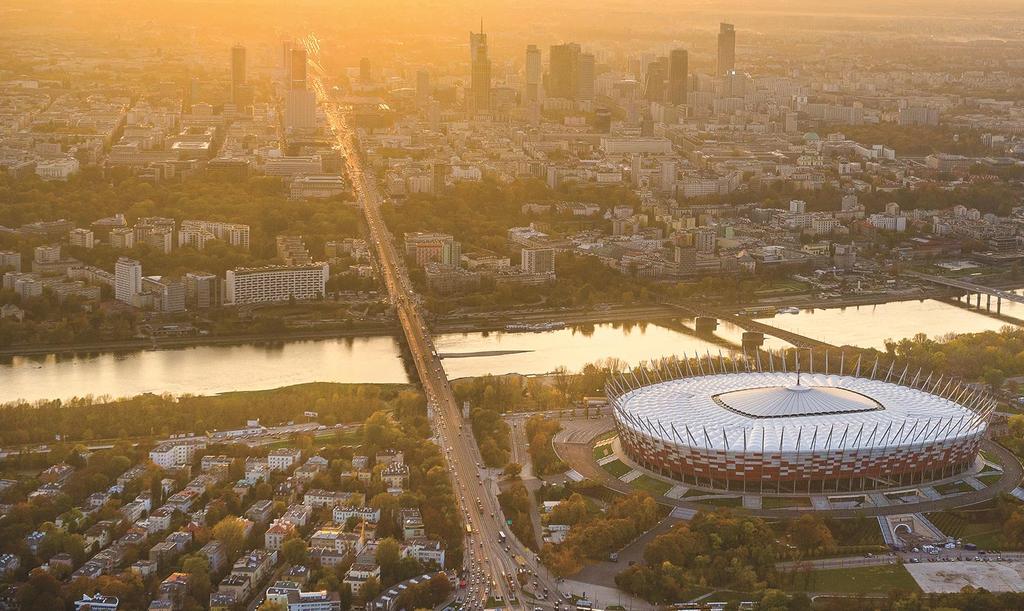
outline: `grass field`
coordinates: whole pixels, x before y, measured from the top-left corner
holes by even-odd
[[[962,481],[953,482],[935,486],[935,490],[940,494],[947,495],[965,492],[969,492],[973,490],[971,486]]]
[[[798,577],[794,589],[819,592],[855,593],[888,592],[892,590],[899,590],[913,592],[921,592],[920,587],[901,563],[888,565],[812,571],[805,582]]]
[[[742,497],[720,497],[711,499],[701,500],[696,502],[712,505],[719,507],[742,507]]]
[[[601,445],[598,445],[593,448],[593,455],[595,460],[599,460],[611,454],[612,452],[612,448],[611,444],[605,444]]]
[[[807,507],[812,507],[809,497],[762,497],[762,509],[794,508]]]
[[[967,508],[926,514],[927,518],[947,536],[961,539],[965,542],[973,543],[982,549],[999,549],[1007,547],[1001,524],[990,501]]]
[[[667,491],[671,489],[672,485],[668,483],[645,474],[630,483],[635,489],[645,491],[656,497],[664,495]]]
[[[617,478],[619,478],[632,470],[632,469],[618,459],[602,466],[602,468]]]

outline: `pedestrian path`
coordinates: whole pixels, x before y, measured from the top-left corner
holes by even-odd
[[[962,480],[975,490],[983,490],[986,486],[976,478],[972,476],[968,476]]]
[[[877,521],[885,543],[892,547],[896,547],[896,542],[886,516],[877,516]]]
[[[642,474],[642,472],[635,469],[623,475],[620,480],[625,483],[629,483],[639,478]]]
[[[684,485],[676,485],[666,492],[664,496],[668,498],[677,499],[681,499],[683,496],[689,489],[689,487]]]
[[[680,507],[676,507],[669,513],[670,517],[685,520],[690,520],[697,514],[697,510]]]
[[[921,513],[915,513],[914,516],[926,529],[930,530],[939,541],[945,540],[948,537],[937,527]]]

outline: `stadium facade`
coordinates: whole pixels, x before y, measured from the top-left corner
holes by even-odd
[[[829,362],[829,354],[819,355],[819,368],[815,371],[813,355],[802,371],[798,352],[787,357],[759,351],[753,356],[671,359],[612,376],[605,387],[623,450],[635,463],[664,476],[695,486],[753,493],[839,492],[891,488],[951,477],[972,467],[996,400],[980,390],[944,376],[928,375],[893,363],[864,365],[859,356],[850,363],[843,354]]]

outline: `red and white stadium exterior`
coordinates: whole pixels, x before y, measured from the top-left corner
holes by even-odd
[[[800,364],[760,351],[754,357],[674,359],[612,376],[606,387],[623,451],[636,463],[659,474],[695,486],[759,493],[851,491],[894,487],[944,479],[971,467],[996,402],[990,396],[949,378],[910,372],[906,367],[872,365],[862,373],[860,358],[849,364],[843,356],[833,360],[831,371],[826,352],[823,368],[800,371]]]

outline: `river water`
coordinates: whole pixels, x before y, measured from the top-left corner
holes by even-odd
[[[17,399],[35,400],[90,395],[129,396],[145,392],[183,394],[211,394],[233,390],[257,390],[315,381],[395,383],[409,382],[395,337],[370,337],[229,346],[208,346],[166,350],[11,358],[0,362],[0,403]],[[721,323],[713,338],[701,338],[690,331],[692,319],[673,322],[587,325],[540,333],[459,333],[436,336],[435,344],[450,378],[507,373],[536,374],[549,372],[562,365],[574,371],[589,363],[615,358],[630,364],[663,356],[724,351],[739,342],[742,330]],[[926,300],[832,309],[804,310],[797,314],[780,314],[763,319],[765,323],[835,344],[882,348],[886,339],[899,339],[923,332],[930,336],[1000,329],[1006,322],[943,302]],[[1003,303],[1002,314],[1024,318],[1024,305]],[[775,349],[787,345],[770,337],[764,347]]]

